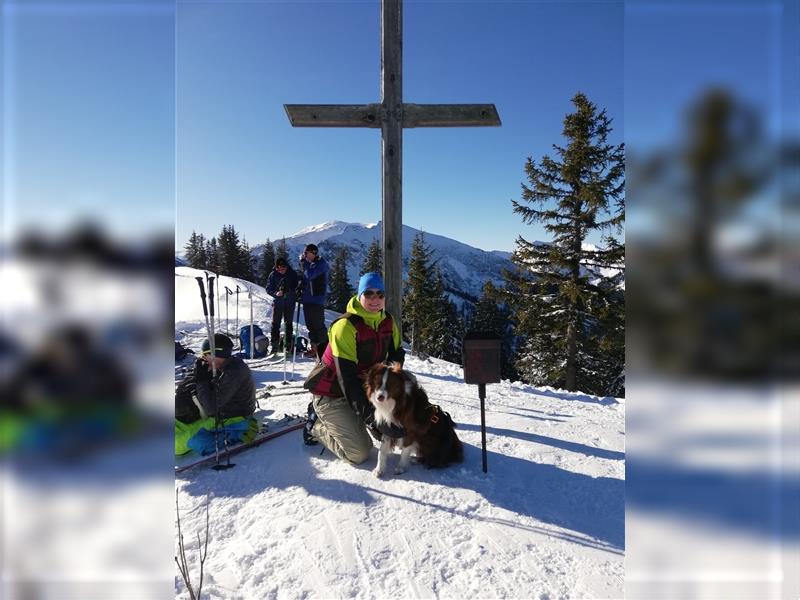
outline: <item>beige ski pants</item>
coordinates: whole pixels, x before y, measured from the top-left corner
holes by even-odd
[[[372,439],[368,433],[366,427],[344,397],[314,396],[313,405],[318,418],[311,432],[313,436],[323,443],[325,447],[340,458],[348,461],[353,464],[360,464],[369,458],[373,445]]]

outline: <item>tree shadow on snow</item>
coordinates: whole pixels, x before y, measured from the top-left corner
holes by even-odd
[[[403,496],[395,496],[400,500],[416,503],[478,521],[492,522],[620,554],[624,551],[625,522],[624,518],[625,480],[606,477],[594,477],[523,459],[487,451],[488,474],[482,474],[481,448],[464,443],[465,456],[464,463],[439,470],[429,470],[415,463],[404,475],[391,475],[392,478],[424,481],[454,488],[469,489],[481,495],[492,505],[561,528],[557,529],[478,515],[473,512],[464,512],[453,506],[440,505]],[[376,493],[394,496],[385,490],[371,489]],[[389,462],[390,473],[397,459],[396,455]]]
[[[486,409],[487,414],[493,413],[502,414],[508,414],[516,417],[525,418],[546,422],[564,422],[573,416],[559,413],[549,413],[544,411],[515,406],[511,406],[492,402]],[[462,406],[471,409],[475,408],[474,402],[454,400],[453,398],[463,399],[463,396],[453,394],[431,393],[429,396],[430,400],[441,405],[444,410],[452,410],[450,406]],[[532,413],[538,413],[546,416],[540,416],[529,414],[524,414],[524,412]],[[511,410],[501,410],[503,407]],[[449,398],[443,401],[442,398]]]

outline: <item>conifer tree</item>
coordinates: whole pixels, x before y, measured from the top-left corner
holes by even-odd
[[[198,234],[197,241],[196,268],[201,269],[207,269],[209,261],[208,247],[208,243],[203,234]]]
[[[474,312],[469,322],[469,331],[491,332],[501,338],[501,374],[504,379],[515,380],[518,376],[514,363],[514,339],[513,330],[509,318],[509,311],[504,303],[497,304],[502,292],[496,289],[491,281],[486,281],[482,289],[482,293],[475,306]]]
[[[329,275],[329,290],[327,304],[328,308],[341,313],[345,312],[349,301],[356,292],[349,283],[347,271],[347,255],[348,253],[346,248],[340,248],[336,254]]]
[[[411,248],[408,273],[403,300],[404,332],[405,339],[412,342],[412,353],[424,349],[425,337],[424,330],[432,316],[434,308],[434,289],[436,282],[434,277],[432,261],[432,251],[425,242],[424,233],[420,232],[414,238]]]
[[[259,274],[259,284],[263,286],[267,286],[267,281],[270,274],[274,268],[276,259],[273,245],[269,238],[266,239],[262,253]]]
[[[445,290],[441,271],[437,268],[434,276],[435,282],[432,290],[431,301],[431,314],[426,325],[423,330],[421,340],[423,350],[431,355],[456,364],[461,364],[461,346],[465,331],[465,326],[459,315],[455,305],[449,298]]]
[[[244,238],[240,244],[239,253],[239,259],[237,267],[237,277],[250,281],[254,279],[253,259],[248,242]]]
[[[289,262],[288,252],[285,237],[283,237],[277,245],[275,249],[275,255],[276,259],[283,257]]]
[[[529,157],[524,165],[528,183],[522,185],[522,202],[512,201],[514,211],[527,223],[540,222],[552,237],[551,243],[532,243],[519,236],[512,259],[523,273],[514,283],[516,290],[509,297],[514,303],[517,332],[523,342],[517,365],[523,378],[533,383],[601,394],[598,366],[604,359],[598,349],[621,343],[620,337],[606,330],[603,315],[613,313],[609,304],[620,290],[611,282],[605,283],[602,269],[619,268],[623,246],[610,235],[619,231],[624,220],[624,145],[609,144],[607,138],[611,131],[611,119],[580,92],[571,98],[575,111],[565,116],[562,130],[566,146],[554,145],[555,158],[545,155],[538,163]],[[591,232],[605,233],[604,245],[594,249],[583,244]]]
[[[237,277],[241,260],[239,236],[232,225],[224,225],[218,237],[217,246],[218,244],[217,256],[219,273],[225,275],[232,277]]]
[[[359,275],[370,272],[382,272],[382,250],[378,238],[373,238],[361,267]]]
[[[205,268],[215,273],[219,273],[219,250],[216,237],[212,237],[206,244],[205,261]]]
[[[198,266],[198,257],[200,250],[200,242],[198,234],[193,230],[184,248],[184,256],[187,266],[194,268],[202,268]]]

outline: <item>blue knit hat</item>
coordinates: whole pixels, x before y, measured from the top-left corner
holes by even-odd
[[[369,272],[361,276],[358,288],[358,296],[361,296],[367,289],[374,289],[385,293],[384,283],[380,273],[376,272]]]

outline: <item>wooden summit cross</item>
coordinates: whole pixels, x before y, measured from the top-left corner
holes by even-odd
[[[494,104],[429,104],[423,105],[403,103],[402,96],[402,0],[381,0],[381,103],[358,105],[284,105],[292,127],[358,127],[381,128],[382,144],[382,232],[384,275],[387,296],[386,308],[395,318],[399,327],[402,323],[401,306],[402,282],[402,128],[423,127],[500,126],[500,120]]]

